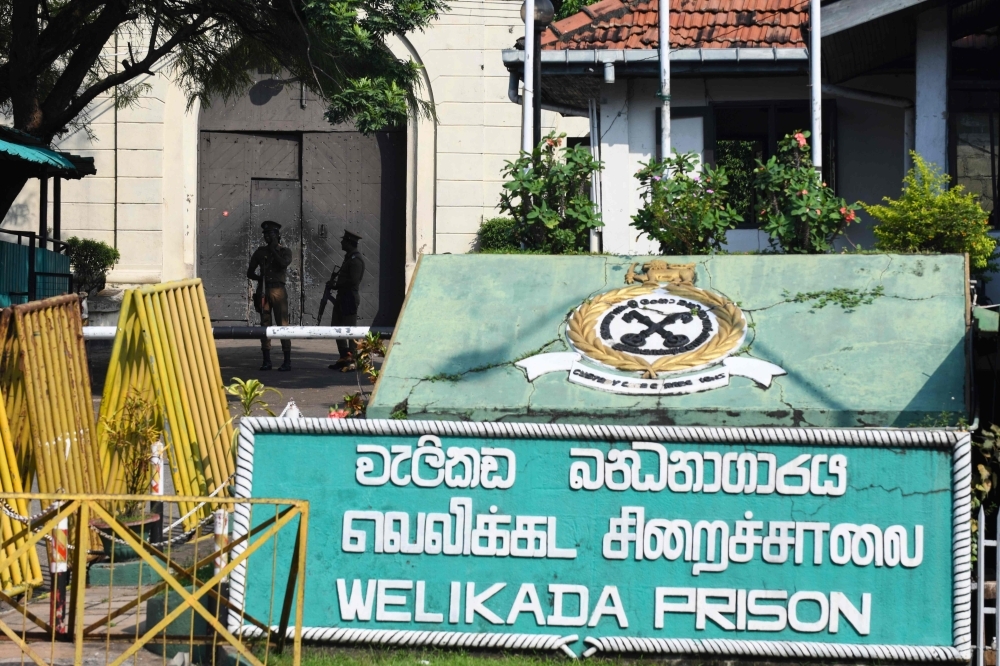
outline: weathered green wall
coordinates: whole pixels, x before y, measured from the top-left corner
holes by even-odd
[[[566,316],[588,297],[622,286],[629,265],[644,258],[579,256],[444,255],[423,257],[368,413],[371,418],[406,417],[420,419],[503,420],[637,424],[768,425],[861,427],[953,423],[965,416],[966,277],[962,256],[840,255],[806,256],[783,255],[670,257],[672,263],[697,263],[695,286],[724,294],[742,307],[750,324],[747,355],[777,364],[787,371],[765,390],[744,377],[733,377],[729,387],[682,396],[632,396],[609,393],[568,383],[565,371],[544,375],[529,383],[516,361],[540,352],[569,351],[564,331]],[[816,309],[815,301],[793,302],[794,294],[848,289],[869,291],[881,286],[884,294],[849,312],[835,302]]]

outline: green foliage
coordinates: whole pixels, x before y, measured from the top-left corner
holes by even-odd
[[[501,175],[506,179],[498,208],[505,214],[515,219],[515,240],[526,248],[556,254],[568,251],[586,251],[589,247],[589,231],[603,225],[601,217],[589,195],[591,176],[603,168],[602,164],[594,158],[586,146],[561,147],[565,136],[550,134],[537,145],[530,155],[522,152],[517,160],[506,162]]]
[[[879,222],[874,231],[877,249],[881,251],[906,253],[925,251],[949,253],[969,253],[971,271],[979,273],[992,269],[996,241],[988,235],[988,214],[981,207],[975,194],[965,192],[961,185],[948,189],[949,177],[913,151],[913,166],[904,179],[902,195],[897,199],[883,198],[884,205],[864,205],[865,211]]]
[[[561,20],[579,12],[586,6],[593,3],[586,0],[554,0],[555,12],[555,21]]]
[[[729,202],[746,224],[754,221],[754,179],[756,162],[761,153],[761,145],[759,141],[739,140],[718,140],[716,150],[716,166],[725,169],[729,181],[727,190]]]
[[[516,223],[513,218],[505,217],[495,217],[483,221],[479,229],[477,236],[479,251],[494,252],[502,252],[520,250],[520,244],[515,240],[516,228]]]
[[[132,390],[126,397],[122,408],[111,416],[102,417],[109,451],[118,462],[118,468],[122,478],[125,494],[138,495],[149,493],[151,478],[152,446],[160,439],[162,432],[162,421],[155,406]],[[138,501],[124,501],[117,512],[120,519],[134,519],[140,517],[143,502]]]
[[[1000,475],[1000,426],[992,424],[987,428],[983,428],[979,436],[973,437],[972,441],[973,445],[972,504],[973,511],[977,511],[983,505],[988,513],[995,513],[997,509],[997,503],[995,490],[998,486],[998,475]]]
[[[672,157],[661,161],[651,160],[636,174],[642,189],[642,208],[632,218],[632,226],[659,242],[662,254],[704,254],[720,248],[726,237],[726,232],[743,219],[727,202],[728,177],[724,168],[713,169],[708,164],[699,169],[697,154],[693,152],[681,154],[675,151]]]
[[[849,205],[822,182],[810,161],[809,131],[798,131],[783,138],[779,143],[777,154],[762,164],[758,159],[755,179],[760,229],[770,235],[772,245],[778,244],[785,253],[823,253],[831,250],[834,241],[855,218],[856,206]]]
[[[259,2],[255,0],[134,0],[116,5],[88,0],[65,0],[40,4],[31,0],[0,0],[0,112],[12,117],[13,126],[47,142],[76,123],[87,123],[92,102],[103,94],[114,95],[118,105],[133,105],[150,90],[145,78],[162,67],[169,71],[190,96],[206,105],[217,95],[227,100],[245,94],[256,82],[255,71],[283,72],[282,83],[306,86],[327,103],[327,116],[334,122],[352,121],[364,133],[404,124],[411,111],[433,113],[429,105],[418,98],[421,68],[410,60],[399,60],[386,45],[390,38],[424,29],[447,7],[442,0],[407,0],[395,3],[378,0],[290,0],[286,2]]]
[[[262,382],[256,379],[243,380],[237,377],[230,379],[233,383],[225,387],[227,393],[238,397],[243,416],[251,416],[256,410],[262,410],[270,416],[275,416],[268,403],[263,400],[263,396],[270,391],[282,397],[281,392],[274,388],[265,386]]]
[[[93,293],[104,288],[107,274],[120,260],[120,254],[117,249],[102,242],[89,239],[81,239],[74,236],[65,241],[69,247],[67,251],[73,272],[74,286],[77,292]]]
[[[880,285],[870,290],[862,290],[851,288],[838,288],[822,291],[791,294],[787,290],[782,293],[788,302],[800,303],[811,302],[811,309],[821,309],[831,304],[840,306],[843,310],[850,312],[862,305],[872,304],[875,299],[884,296],[884,288]]]

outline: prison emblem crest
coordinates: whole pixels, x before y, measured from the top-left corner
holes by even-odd
[[[748,377],[764,388],[769,387],[773,376],[786,374],[781,367],[758,359],[734,356],[742,347],[748,331],[747,320],[738,306],[723,295],[694,286],[695,265],[653,261],[643,265],[641,272],[636,272],[637,264],[632,264],[626,275],[626,286],[600,294],[584,302],[573,311],[566,322],[566,335],[573,351],[536,355],[518,362],[530,381],[548,372],[567,371],[569,382],[609,392],[642,395],[667,395],[699,392],[727,386],[732,375]]]

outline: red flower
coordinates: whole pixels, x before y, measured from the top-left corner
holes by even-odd
[[[803,134],[800,132],[793,134],[793,138],[797,141],[800,148],[806,145],[807,141]]]
[[[331,408],[328,414],[328,418],[335,419],[347,418],[350,415],[346,409],[337,409]]]

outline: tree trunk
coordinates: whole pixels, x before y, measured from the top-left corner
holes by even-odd
[[[8,170],[4,170],[3,176],[0,180],[0,223],[13,204],[16,198],[28,180],[28,176],[19,175],[12,173]]]

